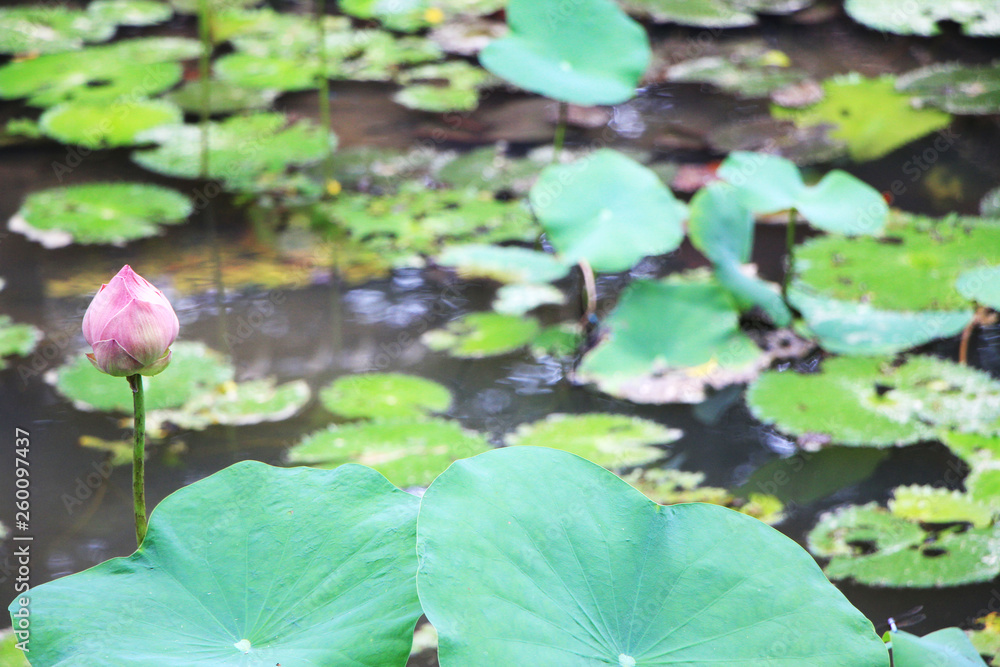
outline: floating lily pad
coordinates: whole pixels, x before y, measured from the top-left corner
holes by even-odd
[[[724,506],[756,518],[768,524],[779,523],[784,517],[784,506],[780,500],[772,495],[751,493],[747,499],[740,498],[723,488],[702,485],[705,477],[703,473],[683,471],[669,468],[648,468],[635,470],[621,477],[627,482],[655,502],[662,505],[697,502]]]
[[[446,351],[451,356],[463,358],[480,358],[512,353],[529,344],[539,330],[538,323],[535,319],[487,312],[471,313],[450,322],[443,328],[430,331],[421,336],[421,341],[434,351]]]
[[[781,52],[765,48],[757,44],[751,44],[734,50],[730,55],[706,56],[681,62],[670,67],[667,73],[668,81],[708,83],[724,91],[745,98],[766,97],[773,91],[803,80],[808,76],[805,72],[789,66],[788,56]]]
[[[959,277],[956,283],[957,290],[963,297],[993,309],[1000,311],[1000,266],[982,267],[963,272]]]
[[[319,63],[303,63],[300,59],[258,55],[238,52],[221,57],[214,63],[213,68],[218,77],[229,84],[251,89],[277,90],[284,92],[302,91],[318,88]]]
[[[920,216],[898,215],[891,220],[884,239],[865,238],[853,239],[832,236],[812,239],[795,249],[796,279],[822,296],[867,304],[876,309],[907,311],[968,311],[970,302],[955,287],[960,275],[968,270],[997,264],[997,255],[994,249],[1000,247],[1000,226],[985,219],[951,217],[938,220]]]
[[[209,177],[223,180],[227,187],[235,189],[250,187],[265,172],[282,172],[289,167],[306,165],[320,160],[328,151],[322,129],[306,120],[289,125],[285,116],[277,113],[257,113],[210,123],[208,127],[209,147]],[[201,170],[201,127],[194,125],[171,125],[153,129],[139,136],[139,140],[161,145],[157,148],[135,151],[132,156],[134,161],[151,171],[175,177],[198,178]]]
[[[43,332],[32,325],[14,322],[9,316],[0,314],[0,371],[6,367],[4,357],[15,356],[25,356],[31,353],[37,344],[43,337]]]
[[[13,628],[8,628],[0,632],[0,663],[7,667],[31,667],[24,654],[16,645],[20,640],[14,635]],[[2,536],[6,537],[6,532],[2,532]]]
[[[625,0],[621,3],[631,12],[658,22],[678,23],[683,25],[718,28],[734,28],[754,25],[757,21],[756,12],[784,14],[793,12],[813,4],[813,0]]]
[[[893,492],[893,497],[888,504],[889,511],[896,516],[916,523],[939,524],[962,522],[970,523],[974,528],[984,528],[989,526],[993,519],[993,512],[989,506],[974,499],[967,494],[954,490],[917,485],[896,487]]]
[[[547,284],[518,283],[504,285],[498,289],[492,307],[496,312],[509,315],[522,315],[544,305],[563,305],[566,301],[566,294],[556,287]],[[533,343],[533,348],[537,343],[537,338]]]
[[[421,377],[396,373],[368,373],[340,377],[320,392],[320,400],[327,409],[340,416],[350,419],[385,419],[418,418],[447,411],[452,401],[451,392],[441,384]]]
[[[981,625],[981,628],[967,631],[968,637],[979,654],[987,656],[994,660],[1000,655],[1000,614],[992,612],[977,620],[977,625]]]
[[[276,468],[257,462],[241,462],[169,495],[153,511],[143,545],[129,558],[115,558],[90,569],[31,588],[31,657],[37,664],[84,663],[165,665],[181,663],[195,667],[248,664],[336,664],[346,659],[357,664],[402,665],[407,661],[414,626],[421,612],[415,586],[416,556],[414,538],[418,499],[391,486],[380,474],[356,465],[333,471]]]
[[[531,154],[523,158],[515,158],[508,156],[499,146],[485,146],[459,155],[439,168],[435,175],[438,180],[454,187],[467,187],[486,188],[495,192],[509,191],[521,194],[527,193],[541,170],[549,161],[536,158]]]
[[[935,426],[962,432],[996,433],[1000,427],[1000,384],[984,373],[947,361],[930,357],[912,357],[902,366],[893,366],[887,358],[841,357],[825,360],[821,372],[807,374],[771,371],[764,374],[748,389],[747,402],[754,416],[784,432],[814,441],[818,438],[843,445],[874,446],[901,445],[935,438]]]
[[[745,496],[756,493],[775,496],[779,501],[798,507],[806,506],[856,485],[870,478],[881,463],[889,457],[890,452],[883,449],[831,446],[818,451],[801,451],[785,457],[773,459],[754,471],[738,491]]]
[[[173,9],[169,4],[156,0],[95,0],[87,5],[87,13],[104,21],[113,24],[131,26],[149,26],[165,21],[173,15]]]
[[[909,95],[921,106],[932,106],[954,114],[994,114],[1000,112],[1000,63],[984,66],[970,67],[957,62],[937,64],[915,70],[899,77],[896,82],[896,90]]]
[[[473,667],[492,665],[663,666],[706,663],[751,665],[775,662],[830,667],[856,663],[881,667],[889,664],[886,650],[867,620],[825,579],[813,560],[800,547],[760,521],[720,507],[698,503],[661,507],[603,468],[565,452],[533,447],[508,447],[455,463],[434,482],[422,498],[418,537],[420,600],[429,621],[438,629],[440,663]]]
[[[817,104],[801,109],[788,109],[778,106],[772,106],[772,114],[779,119],[790,119],[799,127],[827,124],[835,127],[830,133],[831,137],[846,142],[851,158],[861,162],[882,157],[895,149],[934,131],[947,127],[951,119],[947,113],[934,109],[914,109],[910,103],[909,96],[896,91],[894,77],[887,75],[871,79],[853,73],[833,77],[823,82],[825,98]]]
[[[738,151],[730,154],[718,169],[718,175],[734,186],[740,198],[754,213],[765,214],[794,209],[801,214],[814,226],[825,231],[849,235],[881,235],[886,223],[889,209],[880,192],[849,174],[840,170],[829,171],[815,186],[806,186],[797,167],[790,161],[774,155]]]
[[[157,94],[170,88],[180,81],[183,69],[176,61],[197,58],[201,52],[201,45],[195,40],[173,37],[151,37],[125,40],[106,46],[91,47],[83,51],[45,55],[34,59],[14,61],[0,67],[0,98],[7,99],[27,98],[27,103],[33,106],[46,107],[69,101],[97,104],[106,104],[122,100],[117,107],[120,112],[139,99]]]
[[[209,113],[213,115],[234,113],[238,111],[266,109],[270,106],[279,93],[275,90],[247,88],[223,80],[214,80],[210,82]],[[163,97],[187,113],[198,114],[202,109],[202,83],[198,81],[190,81]]]
[[[160,126],[178,123],[182,120],[181,110],[169,102],[158,100],[139,100],[111,106],[90,103],[72,102],[60,104],[45,111],[38,122],[43,133],[62,142],[94,148],[123,147],[143,142],[136,138],[143,132]]]
[[[489,278],[505,283],[546,283],[561,279],[568,274],[571,265],[550,254],[516,246],[501,246],[472,244],[447,248],[435,261],[442,266],[454,267],[459,276],[466,278]]]
[[[807,537],[810,550],[816,555],[831,558],[824,571],[833,580],[852,579],[864,585],[874,586],[926,588],[960,585],[990,580],[1000,574],[1000,564],[994,556],[1000,545],[1000,528],[958,530],[951,528],[928,532],[916,524],[894,516],[883,508],[870,504],[861,507],[851,506],[823,515]]]
[[[799,283],[794,283],[788,293],[788,300],[802,315],[806,323],[803,333],[815,337],[824,349],[839,354],[866,355],[882,355],[903,351],[937,339],[957,335],[972,318],[972,311],[892,311],[875,308],[868,304],[840,300],[818,296],[810,290],[802,289]]]
[[[846,0],[845,8],[851,18],[873,29],[900,34],[933,35],[939,34],[938,22],[951,21],[961,24],[963,33],[972,36],[990,36],[1000,34],[1000,9],[994,3],[984,0],[914,0],[901,9],[898,5],[885,4],[875,0]]]
[[[471,111],[479,105],[479,90],[490,82],[491,78],[486,71],[463,61],[452,61],[447,63],[426,65],[408,70],[397,77],[398,81],[406,86],[393,96],[394,100],[406,107],[425,111],[441,113],[452,111]],[[444,82],[439,84],[432,81]]]
[[[221,387],[205,390],[195,395],[176,410],[151,410],[147,417],[147,429],[156,434],[165,432],[168,424],[190,430],[202,430],[213,425],[225,425],[238,426],[281,421],[298,414],[311,398],[311,392],[306,381],[299,380],[277,385],[272,378],[234,383],[227,383]]]
[[[761,350],[738,329],[738,311],[726,290],[712,281],[659,281],[639,280],[629,286],[605,322],[608,332],[604,340],[583,358],[578,371],[578,380],[596,383],[601,390],[616,395],[623,391],[633,395],[628,386],[677,369],[692,379],[703,394],[704,384],[712,380],[712,373],[719,368],[745,373],[744,382],[756,375]],[[728,383],[741,381],[733,378]]]
[[[492,73],[525,89],[558,100],[587,106],[617,104],[632,98],[651,57],[649,42],[645,29],[630,18],[611,0],[581,0],[569,11],[552,14],[551,7],[533,0],[509,0],[506,13],[511,30],[507,36],[492,42],[480,52],[480,62]]]
[[[508,440],[509,445],[540,446],[563,450],[580,456],[609,469],[617,469],[646,464],[661,458],[665,455],[665,451],[654,445],[668,444],[680,438],[683,433],[678,429],[668,428],[652,421],[620,414],[589,413],[577,415],[553,414],[541,421],[521,425]]]
[[[411,32],[426,26],[425,15],[430,6],[427,0],[400,0],[389,2],[382,0],[340,0],[338,4],[340,10],[349,15],[364,19],[376,19],[388,28],[405,32]]]
[[[81,49],[85,42],[101,42],[110,39],[115,31],[115,24],[95,14],[60,5],[31,6],[0,7],[0,53],[7,54],[29,53],[44,54]]]
[[[244,8],[249,8],[261,4],[260,0],[207,0],[208,8],[213,15],[226,11]],[[200,10],[202,0],[170,0],[170,4],[179,12],[191,14],[197,14]]]
[[[161,233],[161,225],[171,225],[185,221],[192,211],[192,204],[187,197],[173,190],[149,184],[127,183],[101,183],[72,186],[31,193],[9,224],[10,230],[19,232],[49,248],[61,247],[73,243],[122,245],[128,241]]]
[[[944,665],[951,667],[987,667],[976,648],[962,630],[956,627],[951,627],[939,630],[920,637],[901,631],[895,631],[888,634],[892,649],[893,664],[897,667],[936,667]]]
[[[217,388],[232,381],[234,372],[218,353],[197,342],[179,341],[171,346],[172,354],[169,371],[144,379],[147,411],[178,408],[195,396]],[[82,352],[69,363],[56,371],[53,382],[59,392],[72,401],[78,409],[130,413],[133,409],[132,393],[126,381],[97,371]]]
[[[453,462],[489,450],[490,446],[481,435],[464,429],[455,422],[438,419],[423,419],[418,421],[396,420],[333,426],[310,435],[289,450],[288,461],[326,468],[333,468],[349,462],[360,463],[373,467],[399,487],[426,486]]]
[[[626,271],[645,256],[662,254],[674,250],[683,238],[682,221],[686,215],[686,207],[673,196],[655,173],[619,152],[609,149],[602,149],[571,164],[550,166],[544,170],[531,190],[530,201],[554,248],[569,262],[587,260],[596,272]]]

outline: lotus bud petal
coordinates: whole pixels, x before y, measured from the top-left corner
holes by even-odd
[[[100,370],[110,375],[122,377],[135,374],[154,375],[162,371],[169,362],[171,353],[169,348],[176,338],[179,330],[179,321],[170,303],[160,291],[126,265],[106,284],[101,286],[84,315],[82,327],[84,336],[94,351],[86,356]]]

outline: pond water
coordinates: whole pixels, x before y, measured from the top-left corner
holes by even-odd
[[[46,250],[16,234],[0,234],[1,312],[41,328],[48,336],[35,355],[0,372],[0,420],[5,461],[0,464],[0,516],[11,525],[13,492],[9,446],[15,426],[31,432],[34,553],[32,583],[39,584],[134,550],[128,465],[100,475],[106,454],[78,446],[81,433],[111,440],[125,437],[127,430],[113,416],[79,411],[45,381],[44,376],[84,347],[79,323],[90,296],[55,298],[47,294],[47,283],[100,268],[201,251],[204,261],[184,264],[185,281],[206,287],[191,297],[167,292],[179,315],[183,340],[201,340],[231,355],[239,378],[277,377],[280,381],[304,378],[314,391],[340,375],[375,370],[397,370],[430,378],[447,386],[457,398],[447,416],[498,441],[518,425],[555,413],[614,412],[644,417],[685,431],[681,439],[664,449],[664,466],[705,473],[707,484],[734,489],[746,484],[775,491],[788,506],[788,518],[777,527],[799,542],[822,511],[847,502],[885,501],[893,486],[910,483],[940,484],[957,460],[941,445],[930,443],[882,452],[842,448],[796,456],[793,443],[751,418],[739,387],[721,391],[701,405],[636,405],[569,382],[565,365],[519,353],[479,360],[458,360],[417,343],[418,334],[468,312],[487,309],[497,287],[486,282],[462,281],[440,269],[404,269],[384,278],[353,283],[316,271],[302,288],[268,290],[229,283],[219,290],[217,258],[228,248],[250,269],[260,242],[254,239],[246,210],[221,197],[186,225],[170,229],[164,236],[118,248],[91,246]],[[332,94],[333,124],[343,147],[374,146],[402,149],[431,142],[439,149],[463,150],[503,139],[522,152],[551,139],[553,104],[532,96],[495,93],[455,128],[436,116],[410,111],[391,102],[392,86],[376,84],[334,84]],[[853,70],[869,74],[908,70],[932,54],[986,59],[997,52],[995,40],[916,41],[867,31],[844,19],[833,19],[818,25],[791,25],[768,20],[753,30],[730,31],[721,40],[759,36],[817,75]],[[655,151],[659,159],[698,164],[719,158],[704,147],[704,136],[715,127],[756,117],[767,105],[736,101],[694,84],[660,84],[612,114],[613,145]],[[298,417],[273,424],[177,432],[153,447],[146,467],[148,504],[235,462],[249,458],[282,465],[287,448],[331,419],[315,401]],[[933,178],[923,178],[896,199],[893,205],[923,213],[975,212],[981,195],[1000,180],[1000,129],[994,118],[954,121],[958,142],[935,158]],[[71,160],[66,147],[46,144],[0,148],[0,221],[13,215],[29,192],[61,184],[138,178],[192,192],[192,184],[138,172],[125,151],[102,151],[87,156],[60,180],[52,164]],[[1000,598],[993,583],[936,590],[892,590],[841,585],[848,598],[883,630],[885,619],[921,604],[927,618],[914,630],[919,634],[950,625],[966,626]],[[910,144],[881,159],[848,169],[883,192],[902,175],[905,163],[932,145],[932,137]],[[784,227],[759,224],[754,259],[765,279],[782,279]],[[972,360],[1000,378],[1000,329],[987,327],[975,340]],[[704,261],[687,243],[674,254],[642,264],[640,271],[654,275],[702,265]],[[653,34],[659,50],[681,50],[698,36],[698,31],[663,27]],[[300,116],[316,117],[315,95],[302,93],[279,98],[278,108]],[[0,544],[0,599],[14,598],[10,556],[14,542]],[[597,281],[601,303],[612,303],[627,277],[605,276]],[[569,145],[585,145],[603,130],[570,128]],[[541,311],[550,322],[578,316],[574,305]],[[25,113],[24,106],[0,104],[0,121]],[[948,339],[930,350],[954,357],[958,341]],[[191,23],[178,19],[166,30],[190,34]],[[79,293],[93,292],[93,286],[77,285]],[[572,278],[560,284],[578,290]]]

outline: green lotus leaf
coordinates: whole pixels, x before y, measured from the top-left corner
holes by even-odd
[[[932,106],[954,114],[1000,114],[1000,63],[975,67],[970,67],[958,62],[932,64],[915,70],[899,77],[896,82],[897,91],[910,95],[920,106]]]
[[[772,288],[770,284],[756,277],[745,273],[735,260],[730,259],[716,265],[716,277],[720,285],[728,290],[741,311],[749,310],[755,306],[759,306],[776,326],[783,327],[788,326],[792,320],[792,315],[780,294],[779,288]]]
[[[209,10],[213,15],[230,10],[250,8],[260,4],[260,0],[207,0]],[[200,10],[202,0],[170,0],[170,3],[178,13],[197,14]]]
[[[156,434],[166,431],[168,424],[188,430],[202,430],[213,425],[226,425],[237,426],[282,421],[299,413],[312,397],[307,382],[299,380],[277,385],[273,379],[262,379],[227,384],[220,388],[204,390],[193,396],[177,409],[150,411],[147,417],[147,430]]]
[[[608,333],[604,341],[585,355],[578,370],[579,380],[597,383],[602,390],[615,394],[629,384],[671,369],[686,369],[693,379],[708,376],[716,369],[741,370],[754,367],[761,350],[739,330],[737,309],[727,291],[713,281],[660,281],[638,280],[630,285],[605,321]]]
[[[569,272],[571,265],[550,254],[516,246],[500,246],[475,244],[448,247],[435,261],[442,266],[454,267],[459,276],[466,278],[489,278],[504,283],[543,283],[552,282],[565,277]]]
[[[306,664],[405,665],[414,627],[421,613],[415,587],[416,556],[414,542],[418,499],[393,487],[380,474],[360,466],[347,466],[335,471],[275,468],[258,462],[241,462],[169,495],[153,511],[144,543],[131,557],[111,559],[91,569],[31,588],[31,659],[37,664],[140,664],[154,667],[181,664],[197,667],[257,664]]]
[[[146,407],[149,411],[178,408],[195,396],[213,390],[233,381],[234,371],[218,353],[197,342],[179,341],[171,346],[172,354],[169,371],[144,379]],[[132,391],[124,380],[97,371],[81,351],[73,360],[56,371],[51,381],[60,393],[73,402],[78,409],[130,413],[133,409]]]
[[[846,0],[845,9],[851,18],[873,29],[900,34],[929,36],[939,34],[938,22],[951,21],[961,25],[964,34],[972,36],[991,36],[1000,34],[1000,8],[987,0],[915,0],[901,11],[898,6],[881,3],[877,0]]]
[[[619,152],[609,149],[601,149],[571,164],[549,166],[542,172],[530,193],[531,204],[553,247],[570,263],[585,259],[597,272],[615,272],[628,270],[643,257],[667,253],[677,248],[683,238],[682,221],[686,215],[686,207],[673,196],[655,173]]]
[[[645,29],[630,18],[611,0],[579,0],[570,11],[553,11],[551,6],[531,0],[509,0],[506,12],[510,33],[486,46],[479,55],[481,64],[492,73],[529,91],[562,101],[589,106],[622,103],[633,97],[640,78],[644,73],[652,56]]]
[[[667,72],[667,79],[677,82],[708,83],[726,92],[745,98],[767,97],[771,92],[786,86],[803,81],[807,76],[806,72],[789,66],[787,55],[779,51],[768,49],[762,45],[752,44],[736,49],[729,56],[716,55],[699,57],[672,65]]]
[[[565,452],[533,447],[507,447],[454,463],[423,495],[418,533],[418,587],[422,608],[439,633],[439,659],[442,667],[502,665],[656,666],[708,663],[759,666],[775,663],[839,666],[852,662],[885,666],[889,655],[868,621],[826,580],[811,557],[789,539],[759,521],[724,508],[699,503],[660,507],[605,469]]]
[[[143,143],[137,138],[145,131],[162,126],[179,123],[182,119],[181,110],[169,102],[158,100],[140,100],[106,105],[92,103],[70,102],[57,105],[45,111],[38,122],[43,134],[63,142],[93,148],[120,147]]]
[[[492,79],[487,72],[464,61],[451,61],[446,63],[425,65],[404,71],[396,79],[406,86],[393,97],[395,101],[407,107],[430,112],[469,111],[479,105],[479,89],[489,84]],[[442,81],[443,85],[431,82]]]
[[[996,657],[1000,654],[1000,614],[992,612],[977,620],[977,626],[982,624],[982,628],[967,631],[968,637],[979,654],[989,657],[995,661]]]
[[[223,80],[214,80],[210,82],[209,113],[213,115],[234,113],[239,111],[267,109],[279,93],[275,90],[246,88]],[[199,80],[186,83],[163,97],[187,113],[199,114],[203,108],[202,97],[202,85]]]
[[[805,374],[771,371],[763,374],[748,390],[747,402],[755,417],[807,442],[884,447],[934,439],[938,433],[934,427],[960,432],[993,434],[1000,432],[1000,384],[983,372],[940,359],[916,356],[895,367],[888,358],[844,357],[825,359],[821,372]]]
[[[176,61],[197,58],[201,51],[200,43],[192,39],[172,37],[150,37],[119,41],[112,45],[91,47],[82,51],[44,55],[34,59],[9,62],[0,68],[0,98],[7,99],[27,98],[27,103],[33,106],[46,107],[70,101],[100,105],[116,102],[119,113],[146,97],[155,95],[172,87],[181,79],[182,68]]]
[[[757,23],[756,12],[772,14],[790,13],[811,5],[814,0],[623,0],[621,4],[630,12],[644,17],[648,17],[657,22],[678,23],[683,25],[716,28],[735,28],[751,26]]]
[[[404,419],[333,426],[309,435],[289,450],[287,456],[289,461],[325,468],[334,468],[347,463],[362,463],[375,468],[395,484],[401,487],[427,486],[454,461],[486,451],[491,447],[480,434],[464,429],[456,422],[439,419],[421,419],[417,421]]]
[[[226,55],[216,60],[213,66],[215,74],[222,80],[231,84],[251,89],[274,90],[285,92],[308,90],[318,88],[319,65],[315,62],[305,62],[291,57],[285,58],[273,56],[264,56],[238,52]]]
[[[9,227],[48,248],[62,247],[71,243],[122,245],[129,241],[162,233],[161,225],[172,225],[186,221],[192,210],[191,201],[179,192],[156,185],[133,183],[96,183],[37,191],[28,196],[18,213],[10,220]]]
[[[111,24],[134,26],[150,26],[165,21],[173,15],[173,9],[167,4],[158,0],[95,0],[87,6],[87,13]]]
[[[1000,565],[992,555],[1000,546],[1000,527],[960,530],[950,528],[927,532],[917,524],[894,516],[885,509],[870,504],[862,507],[849,506],[821,516],[820,520],[807,537],[810,550],[817,555],[832,557],[824,570],[832,580],[850,579],[867,586],[927,588],[961,585],[990,580],[1000,574]]]
[[[450,160],[438,169],[435,175],[438,180],[453,187],[466,187],[487,188],[494,192],[509,191],[519,194],[527,193],[542,168],[548,163],[532,155],[522,158],[516,158],[508,155],[496,145],[474,149],[459,155]]]
[[[889,633],[892,649],[893,664],[897,667],[939,667],[943,665],[950,667],[987,667],[987,663],[981,658],[977,649],[961,629],[954,627],[939,630],[920,637],[901,631]]]
[[[428,331],[421,337],[421,341],[434,351],[443,351],[458,358],[480,358],[513,353],[530,343],[539,330],[538,322],[531,318],[487,312],[470,313],[448,323],[444,328]]]
[[[430,6],[427,0],[403,0],[391,2],[384,0],[339,0],[338,4],[341,11],[349,15],[364,19],[376,19],[388,28],[405,32],[411,32],[426,26],[425,13]]]
[[[3,357],[16,356],[25,356],[31,353],[37,344],[43,337],[42,331],[32,325],[14,322],[9,316],[0,314],[0,370],[7,368]]]
[[[974,432],[966,433],[951,431],[943,431],[938,434],[942,442],[957,456],[973,466],[980,461],[1000,460],[1000,436],[988,435]]]
[[[875,356],[903,351],[937,339],[956,335],[968,324],[973,314],[971,310],[949,311],[928,310],[915,312],[882,310],[867,303],[859,303],[818,296],[810,290],[803,289],[800,282],[795,282],[788,292],[788,300],[802,315],[807,325],[804,333],[815,337],[824,349],[840,354]]]
[[[798,168],[795,163],[781,157],[767,154],[744,151],[734,151],[727,156],[717,169],[718,176],[735,187],[743,203],[754,213],[771,213],[790,209],[795,206],[796,199],[806,187]]]
[[[539,358],[553,357],[558,358],[570,357],[575,354],[585,339],[580,327],[575,323],[562,323],[546,327],[543,327],[531,342],[531,352],[534,357]]]
[[[523,315],[543,305],[561,305],[566,303],[566,294],[553,285],[530,283],[516,283],[501,286],[497,291],[492,307],[495,312],[510,315]],[[533,348],[538,346],[537,337],[532,344]]]
[[[24,5],[0,8],[0,54],[36,53],[45,54],[81,49],[85,42],[100,42],[108,40],[114,35],[115,25],[103,17],[66,6],[57,5],[33,6]]]
[[[799,128],[826,124],[834,126],[830,137],[846,142],[851,158],[858,162],[873,160],[927,134],[947,127],[951,118],[947,113],[934,109],[914,109],[910,103],[909,96],[896,91],[894,78],[891,74],[871,79],[853,73],[830,78],[823,82],[825,98],[816,104],[802,109],[788,109],[776,105],[771,108],[775,118],[792,120]]]
[[[322,129],[311,123],[302,121],[289,125],[285,116],[277,113],[257,113],[210,123],[208,127],[209,149],[209,178],[221,178],[230,189],[252,188],[255,181],[267,172],[282,172],[289,167],[306,165],[320,160],[332,146],[327,147]],[[170,125],[153,129],[140,135],[140,140],[160,144],[157,148],[135,151],[131,156],[138,164],[157,173],[184,178],[198,178],[201,171],[201,127],[194,125]]]
[[[618,469],[646,464],[661,458],[665,455],[664,450],[654,446],[668,444],[680,438],[682,431],[666,427],[652,421],[620,414],[589,413],[579,415],[551,414],[546,419],[528,424],[522,424],[508,439],[509,445],[542,446],[570,452],[609,469]]]
[[[784,520],[784,505],[776,496],[757,493],[750,493],[747,498],[740,498],[724,488],[702,485],[705,478],[704,473],[689,472],[671,468],[647,468],[634,470],[622,476],[625,481],[655,502],[662,505],[697,502],[718,505],[741,512],[771,525]]]
[[[737,492],[745,497],[755,493],[774,496],[781,502],[797,506],[806,506],[870,478],[881,463],[888,458],[889,452],[884,449],[832,446],[816,451],[801,451],[789,456],[773,459],[755,470]]]
[[[1000,467],[996,466],[994,461],[985,462],[977,461],[969,475],[963,481],[969,497],[974,501],[978,502],[994,511],[1000,510]]]
[[[342,376],[320,391],[320,399],[323,405],[333,413],[349,419],[383,419],[418,418],[428,416],[433,413],[445,413],[452,404],[452,393],[441,384],[425,378],[397,373],[367,373]]]
[[[31,667],[24,654],[17,646],[19,639],[14,635],[13,628],[9,628],[0,632],[0,663],[6,667]]]
[[[893,497],[888,504],[889,511],[896,516],[913,522],[935,524],[962,522],[970,523],[976,528],[984,528],[989,526],[993,519],[993,512],[989,506],[976,500],[965,493],[955,490],[918,485],[896,487],[893,492]]]
[[[956,287],[959,293],[964,297],[995,310],[1000,310],[1000,265],[991,267],[981,267],[963,272],[956,282]]]

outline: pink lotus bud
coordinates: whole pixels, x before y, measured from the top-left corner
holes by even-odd
[[[106,284],[100,288],[84,315],[82,326],[84,337],[94,350],[86,355],[96,368],[109,375],[121,377],[137,374],[152,376],[165,369],[170,360],[171,352],[169,348],[179,332],[179,321],[170,303],[160,291],[126,265]]]

